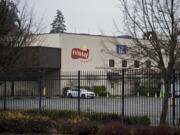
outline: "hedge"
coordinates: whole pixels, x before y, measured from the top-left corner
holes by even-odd
[[[80,115],[81,117],[85,117],[91,120],[96,121],[102,123],[112,121],[121,121],[123,116],[115,113],[102,113],[92,112],[94,113],[81,112]],[[43,110],[42,113],[43,116],[46,116],[53,119],[62,118],[73,118],[79,115],[78,114],[76,111],[62,110]],[[124,123],[131,124],[129,125],[136,124],[150,125],[150,118],[147,116],[125,116],[124,119]],[[30,111],[26,111],[27,114],[32,113],[36,114],[39,111],[37,110],[28,110]]]
[[[160,89],[159,89],[156,87],[151,87],[139,86],[137,90],[136,88],[136,92],[139,92],[139,95],[142,96],[147,96],[147,93],[149,93],[149,96],[155,96],[156,93],[158,97],[160,93]]]
[[[48,118],[49,117],[43,116],[37,115],[37,114],[33,116],[32,115],[28,115],[21,112],[11,112],[3,111],[5,112],[0,112],[0,133],[8,132],[9,133],[45,133],[50,132],[51,129],[55,127],[56,123]]]

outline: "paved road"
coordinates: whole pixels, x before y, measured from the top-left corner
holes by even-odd
[[[132,116],[142,116],[146,115],[149,116],[153,125],[159,123],[159,118],[161,113],[162,105],[162,99],[158,98],[150,97],[126,97],[124,100],[124,109],[125,115]],[[122,112],[122,98],[118,97],[108,97],[110,98],[105,98],[85,99],[81,99],[80,102],[80,107],[81,111],[92,112],[101,112],[114,113],[121,114]],[[68,99],[70,98],[42,98],[42,108],[47,109],[69,110],[75,110],[75,112],[78,108],[78,99],[76,98]],[[39,106],[39,98],[34,98],[30,99],[7,99],[7,108],[10,109],[27,109],[38,108]],[[176,112],[175,110],[176,117],[176,121],[180,116],[180,98],[176,98]],[[169,110],[167,120],[171,125],[172,123],[172,107],[173,106],[169,105]],[[0,100],[0,108],[3,108],[4,103],[3,100]]]

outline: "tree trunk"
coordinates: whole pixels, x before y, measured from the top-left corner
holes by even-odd
[[[163,75],[164,77],[163,76],[164,80],[165,85],[164,83],[165,87],[165,93],[162,106],[162,110],[160,118],[160,124],[163,125],[161,124],[166,124],[166,119],[168,111],[168,104],[169,94],[171,87],[171,72],[170,72],[165,75]]]

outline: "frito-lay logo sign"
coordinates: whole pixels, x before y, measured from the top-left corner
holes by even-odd
[[[88,59],[89,57],[89,49],[83,48],[73,48],[71,53],[71,57],[74,59]]]

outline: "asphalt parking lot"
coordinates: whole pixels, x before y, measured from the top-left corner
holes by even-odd
[[[125,115],[132,116],[142,116],[146,115],[150,117],[151,121],[152,124],[159,123],[159,118],[161,113],[162,105],[162,99],[160,98],[148,97],[125,97],[124,100],[124,111]],[[80,107],[81,111],[90,112],[99,112],[114,113],[121,114],[122,112],[122,98],[120,97],[106,97],[100,98],[102,97],[97,97],[93,99],[81,99],[80,102]],[[72,110],[77,111],[78,109],[78,99],[76,98],[65,98],[54,97],[50,98],[42,98],[41,103],[42,109],[49,109],[68,110]],[[6,100],[6,103],[7,109],[13,110],[22,109],[26,110],[27,109],[31,109],[38,108],[39,106],[39,98],[17,99],[13,99],[11,98]],[[176,98],[175,116],[176,120],[180,117],[180,98]],[[169,108],[167,120],[171,125],[172,122],[172,103],[173,102],[169,101]],[[0,108],[4,109],[3,108],[4,104],[4,100],[0,100]]]

